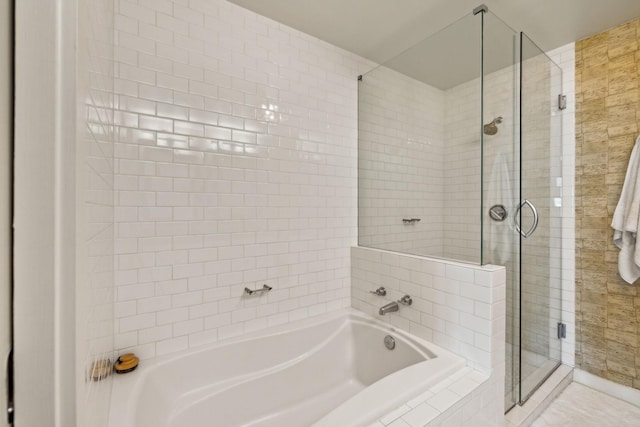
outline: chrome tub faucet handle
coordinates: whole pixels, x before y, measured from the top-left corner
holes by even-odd
[[[404,295],[400,300],[396,301],[404,305],[408,305],[408,306],[412,305],[412,301],[413,303],[411,296],[407,294],[408,295]]]
[[[385,288],[382,286],[373,291],[368,291],[371,293],[380,296],[386,296],[387,293]]]

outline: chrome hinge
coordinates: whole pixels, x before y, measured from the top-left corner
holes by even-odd
[[[13,349],[9,353],[7,360],[6,372],[7,378],[7,423],[12,426],[14,422],[15,413],[14,400],[14,392],[13,359]]]
[[[473,15],[477,15],[479,13],[488,13],[488,7],[484,4],[482,4],[473,9]]]
[[[558,339],[561,339],[566,338],[566,324],[559,322],[557,325],[557,333]]]
[[[558,106],[559,110],[563,110],[567,108],[567,96],[565,95],[559,94],[558,97]]]

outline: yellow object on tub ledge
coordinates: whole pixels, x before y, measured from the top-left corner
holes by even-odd
[[[119,374],[123,374],[128,373],[136,369],[139,363],[139,358],[133,353],[127,353],[119,356],[115,364],[114,363],[114,368],[115,372]]]

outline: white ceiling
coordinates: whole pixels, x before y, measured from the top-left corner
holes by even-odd
[[[379,63],[386,61],[471,12],[483,0],[229,0],[234,3]],[[524,32],[541,48],[546,51],[583,38],[640,16],[640,0],[484,0],[490,11],[515,30]],[[442,82],[436,86],[450,86],[451,82]],[[448,52],[457,52],[451,46],[447,46]]]

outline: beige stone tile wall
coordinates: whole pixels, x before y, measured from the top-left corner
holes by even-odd
[[[612,243],[611,221],[621,191],[630,154],[640,129],[640,111],[638,83],[640,66],[640,18],[606,31],[576,42],[576,322],[576,365],[582,369],[621,384],[640,389],[640,284],[627,285],[619,276],[617,269],[618,250]]]

